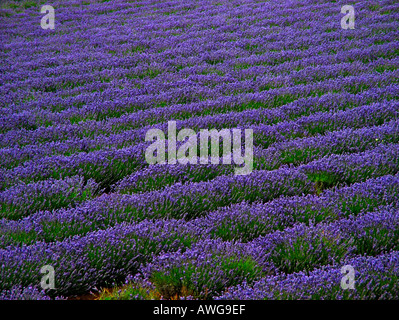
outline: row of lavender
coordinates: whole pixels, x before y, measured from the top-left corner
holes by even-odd
[[[334,298],[347,299],[397,298],[399,221],[398,42],[398,5],[391,1],[356,3],[357,30],[340,30],[340,7],[345,1],[287,1],[257,2],[249,0],[162,3],[150,0],[135,2],[56,2],[57,28],[51,32],[36,28],[33,17],[38,7],[21,9],[16,5],[4,4],[2,13],[9,22],[0,75],[0,164],[0,299],[31,298],[37,299],[86,293],[91,289],[121,284],[126,278],[138,293],[134,298],[150,298],[148,291],[164,298],[269,299]],[[146,132],[152,127],[166,131],[168,120],[177,120],[177,129],[250,128],[254,130],[254,171],[246,177],[234,177],[232,165],[202,165],[148,166],[144,158]],[[344,291],[339,285],[340,267],[349,263],[356,268],[357,291]],[[40,267],[51,264],[56,270],[56,289],[40,292]],[[1,24],[0,33],[4,35],[6,28]],[[314,20],[306,19],[311,11]]]

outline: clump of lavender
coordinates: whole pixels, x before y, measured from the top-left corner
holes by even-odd
[[[85,181],[84,177],[80,176],[72,176],[61,180],[51,179],[28,184],[24,183],[20,183],[0,193],[0,217],[16,220],[34,213],[40,210],[52,210],[64,207],[73,206],[92,197],[98,190],[98,184],[92,179]]]
[[[42,290],[34,286],[23,287],[19,285],[15,286],[9,290],[5,290],[0,292],[0,300],[51,300],[51,298]]]
[[[399,251],[392,251],[392,252],[374,257],[362,256],[358,256],[338,264],[321,267],[316,269],[311,272],[302,272],[290,274],[281,274],[274,276],[265,277],[253,284],[245,283],[239,285],[228,289],[222,294],[214,299],[219,300],[226,300],[238,299],[242,300],[279,299],[353,299],[360,300],[399,299]],[[353,267],[355,271],[354,284],[354,289],[345,289],[341,287],[341,283],[343,276],[341,269],[343,265],[349,265]]]
[[[245,280],[249,282],[259,278],[262,273],[262,270],[255,260],[251,257],[248,251],[248,247],[235,242],[225,242],[218,240],[205,240],[199,242],[185,252],[165,253],[155,258],[153,262],[144,267],[141,271],[146,278],[152,283],[163,298],[168,299],[179,299],[182,297],[208,299],[225,288],[240,283]]]

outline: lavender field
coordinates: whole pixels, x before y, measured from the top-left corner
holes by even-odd
[[[53,2],[5,0],[0,6],[0,300],[15,299],[178,299],[399,299],[399,2],[394,0],[331,1],[325,0],[168,0],[57,0]],[[170,120],[180,129],[253,130],[253,170],[248,175],[235,175],[236,164],[208,163],[149,164],[144,155],[151,143],[145,137],[150,128],[167,132]],[[41,27],[42,5],[53,5],[55,14],[54,29]],[[349,4],[355,8],[355,28],[343,28],[341,7]],[[54,273],[55,287],[43,286],[44,269]],[[353,269],[352,285],[341,268]]]

